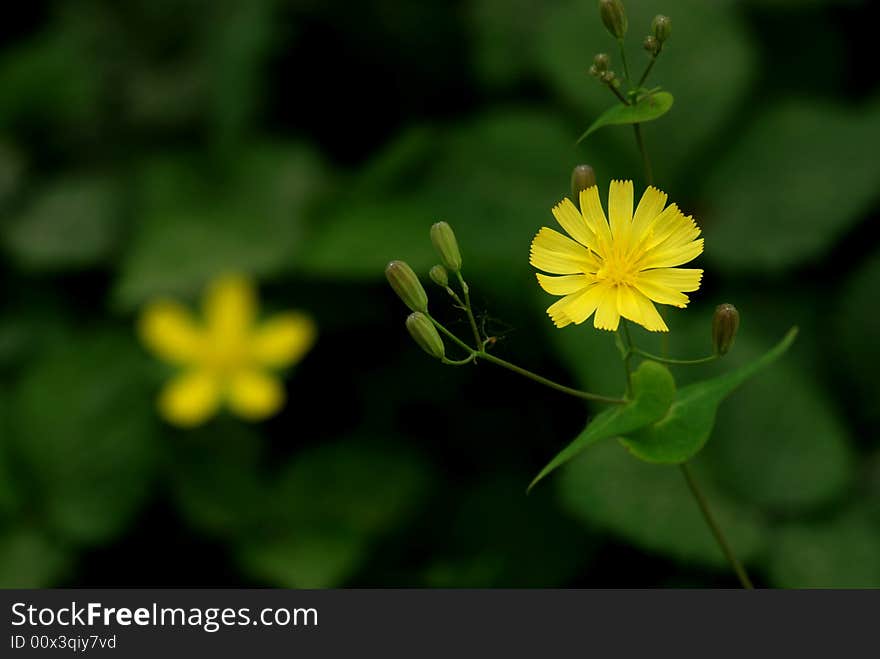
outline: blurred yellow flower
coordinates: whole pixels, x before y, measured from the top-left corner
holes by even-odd
[[[158,358],[180,367],[181,371],[163,387],[158,400],[159,413],[170,423],[184,427],[193,427],[206,422],[225,403],[233,413],[254,422],[271,416],[283,406],[285,395],[281,380],[270,371],[286,367],[300,360],[315,342],[316,330],[313,321],[306,315],[295,312],[280,313],[260,324],[256,324],[257,296],[253,283],[243,276],[232,275],[218,278],[209,285],[203,299],[204,322],[199,323],[184,306],[172,300],[163,299],[148,303],[139,318],[138,331],[143,342]]]
[[[703,270],[676,267],[694,259],[703,252],[703,239],[698,239],[700,230],[692,218],[683,214],[674,203],[664,208],[668,195],[653,187],[647,188],[633,214],[633,181],[611,181],[608,202],[610,224],[606,217],[595,185],[580,192],[580,212],[567,197],[551,210],[559,224],[571,238],[544,226],[533,239],[529,263],[535,267],[561,277],[536,273],[540,286],[550,294],[564,296],[546,310],[557,327],[582,323],[595,312],[594,327],[615,331],[622,316],[652,331],[669,331],[653,302],[685,308],[690,299],[683,293],[698,290]]]

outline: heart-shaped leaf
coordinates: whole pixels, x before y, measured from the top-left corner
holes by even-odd
[[[667,368],[656,362],[644,361],[632,375],[632,399],[625,404],[605,410],[596,416],[579,435],[542,469],[529,486],[529,491],[541,480],[554,470],[570,460],[590,445],[600,440],[631,432],[644,427],[662,417],[667,413],[675,397],[675,385],[673,377]]]
[[[600,128],[611,125],[622,125],[648,122],[657,119],[667,113],[672,106],[674,100],[672,94],[662,91],[646,95],[633,105],[616,105],[603,112],[578,139],[578,143]]]
[[[709,437],[713,427],[718,406],[734,389],[781,356],[792,344],[797,334],[797,328],[792,328],[776,346],[755,361],[714,378],[683,387],[679,390],[675,401],[662,419],[625,437],[620,440],[634,456],[646,461],[655,463],[674,464],[686,462],[702,449]]]

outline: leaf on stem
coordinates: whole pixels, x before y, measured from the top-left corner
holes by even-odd
[[[669,370],[658,362],[645,361],[632,374],[632,399],[625,404],[605,410],[596,416],[578,436],[567,446],[537,475],[529,486],[528,491],[550,473],[573,458],[586,448],[600,440],[624,434],[644,427],[663,417],[669,410],[675,398],[675,382]]]
[[[686,462],[701,450],[710,436],[718,407],[723,400],[741,384],[780,357],[792,344],[797,334],[797,328],[792,328],[776,346],[755,361],[711,379],[685,386],[678,391],[676,399],[664,417],[619,440],[636,457],[651,463],[676,464]]]
[[[643,123],[657,119],[667,113],[673,105],[673,96],[668,92],[660,91],[643,97],[633,105],[626,105],[616,104],[601,114],[579,138],[577,144],[582,141],[595,131],[605,126]]]

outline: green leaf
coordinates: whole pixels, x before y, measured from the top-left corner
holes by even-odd
[[[261,582],[291,588],[338,586],[350,578],[365,560],[375,541],[414,514],[423,495],[430,475],[425,464],[416,456],[403,449],[371,445],[362,440],[326,444],[306,450],[288,465],[269,489],[264,509],[251,512],[259,523],[245,536],[238,538],[238,556],[243,568]]]
[[[95,175],[74,177],[55,181],[39,191],[21,213],[11,218],[2,233],[4,246],[21,266],[32,269],[51,270],[86,267],[104,263],[109,260],[118,244],[123,223],[118,185],[111,177]]]
[[[675,382],[667,367],[651,361],[644,361],[632,375],[632,399],[625,404],[612,407],[598,414],[587,426],[581,434],[559,453],[534,479],[529,486],[529,490],[550,473],[576,456],[589,446],[603,439],[631,432],[652,423],[666,414],[675,398]]]
[[[602,127],[614,125],[624,125],[648,122],[659,118],[665,114],[671,109],[673,102],[673,97],[670,93],[662,91],[646,95],[633,105],[616,104],[601,114],[578,139],[578,144],[591,134]]]
[[[122,532],[149,495],[155,461],[153,393],[148,385],[143,358],[132,338],[93,329],[90,334],[65,336],[32,363],[14,394],[12,447],[22,480],[31,486],[30,503],[50,530],[76,543],[90,545],[105,542]]]
[[[71,557],[64,548],[41,533],[30,529],[11,527],[0,531],[0,588],[44,588],[56,586],[59,579],[70,569]]]
[[[239,156],[230,170],[210,176],[205,173],[211,169],[196,157],[169,156],[143,163],[138,178],[141,202],[138,212],[138,224],[114,290],[115,301],[121,306],[129,309],[156,295],[183,295],[195,292],[209,279],[224,272],[241,271],[261,278],[291,270],[301,249],[307,210],[320,189],[323,179],[323,170],[318,159],[309,151],[294,145],[259,145]]]
[[[773,532],[767,573],[773,585],[782,588],[880,588],[880,523],[862,509],[849,510],[827,522],[802,522],[786,524]]]
[[[425,585],[434,588],[548,587],[563,586],[574,578],[591,555],[594,545],[582,528],[561,511],[555,503],[550,489],[540,491],[527,498],[522,497],[520,474],[490,474],[475,487],[458,492],[450,507],[455,513],[449,521],[430,520],[427,525],[430,534],[424,543],[435,548],[425,575]]]
[[[605,442],[598,445],[569,464],[555,480],[562,505],[578,519],[592,527],[616,534],[642,549],[674,558],[684,562],[716,567],[729,572],[729,567],[695,503],[679,470],[665,465],[650,464],[633,458],[615,442]],[[745,562],[751,562],[762,550],[765,530],[763,519],[755,510],[738,504],[719,490],[698,462],[692,467],[703,491],[711,502],[713,512],[738,557]]]
[[[793,327],[778,344],[759,359],[714,378],[686,386],[679,389],[675,400],[664,417],[641,431],[628,435],[620,440],[634,456],[646,461],[667,464],[675,464],[686,462],[700,451],[710,436],[719,404],[738,386],[780,357],[792,344],[797,334],[797,329]]]
[[[880,142],[880,104],[856,109],[822,103],[791,100],[766,110],[732,142],[733,146],[725,156],[713,164],[704,191],[706,224],[711,223],[711,236],[707,238],[705,256],[713,265],[731,272],[781,272],[808,263],[816,263],[862,219],[880,197],[880,161],[875,156],[875,145]]]
[[[875,369],[868,366],[880,364],[880,316],[877,310],[877,296],[880,289],[880,251],[875,251],[844,284],[840,291],[838,310],[831,315],[835,332],[838,340],[827,342],[823,347],[839,358],[829,360],[831,364],[836,364],[838,369],[837,376],[847,383],[847,396],[852,396],[858,404],[853,406],[853,412],[864,418],[869,425],[876,426],[880,421],[880,380]]]
[[[440,219],[450,222],[456,233],[468,276],[512,291],[534,286],[534,273],[528,262],[529,242],[542,225],[554,225],[551,208],[569,193],[570,170],[578,163],[578,154],[572,147],[572,132],[558,117],[522,108],[511,108],[492,112],[442,130],[412,129],[380,154],[317,219],[299,265],[313,274],[330,277],[379,279],[388,260],[403,258],[423,276],[438,259],[427,236],[431,224]],[[609,177],[613,171],[604,152],[591,161],[601,177]]]

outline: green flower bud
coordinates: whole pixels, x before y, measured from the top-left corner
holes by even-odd
[[[429,276],[432,281],[439,286],[445,288],[448,286],[448,272],[443,266],[438,264],[432,267],[429,272]]]
[[[651,26],[653,35],[660,44],[665,43],[669,38],[671,34],[671,20],[668,16],[658,14],[653,18]]]
[[[607,70],[610,66],[611,60],[609,55],[605,53],[599,53],[594,56],[593,63],[597,71],[603,71]]]
[[[600,81],[606,84],[615,84],[616,78],[616,74],[612,71],[606,71],[600,73],[599,77]]]
[[[712,322],[712,336],[714,348],[717,355],[725,355],[732,347],[738,329],[740,317],[736,308],[731,304],[722,304],[716,307]]]
[[[576,205],[579,204],[580,192],[596,185],[596,178],[595,173],[592,167],[586,164],[582,164],[576,166],[573,170],[571,178],[571,187],[573,199]]]
[[[604,25],[613,36],[618,39],[622,39],[627,31],[628,23],[623,3],[619,0],[599,0],[598,4],[599,8],[600,16]]]
[[[386,277],[392,288],[408,308],[414,311],[426,312],[428,302],[427,295],[417,276],[408,264],[402,261],[396,260],[391,262],[386,266],[385,273]]]
[[[415,341],[423,350],[434,358],[441,359],[445,356],[445,348],[442,340],[436,328],[429,318],[423,313],[417,311],[410,314],[406,320],[406,327],[412,337]]]
[[[598,77],[599,76],[601,72],[599,71],[595,65],[591,65],[588,70],[589,74],[594,77]]]
[[[450,225],[444,221],[433,224],[430,230],[430,234],[431,240],[442,261],[443,265],[449,270],[453,272],[458,272],[462,266],[462,261],[457,241]]]
[[[644,40],[643,45],[644,49],[650,53],[651,55],[655,56],[659,53],[661,49],[661,45],[659,41],[653,36],[647,36]]]

